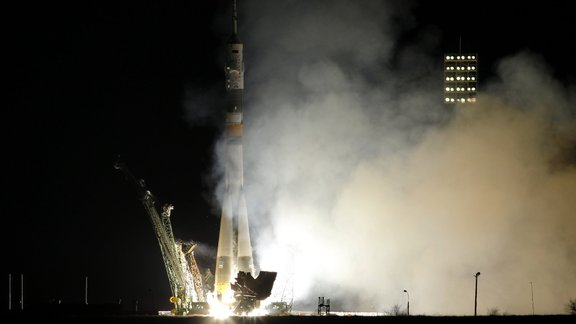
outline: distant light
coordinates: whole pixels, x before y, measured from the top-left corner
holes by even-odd
[[[446,77],[446,81],[450,81],[450,77]]]
[[[446,56],[446,60],[450,60],[451,57],[450,56]]]
[[[454,102],[454,98],[451,98],[450,101],[453,102]]]
[[[446,103],[447,102],[450,102],[450,98],[446,97],[448,98],[445,98]]]
[[[472,59],[475,59],[475,56],[472,56]]]
[[[468,56],[467,59],[471,59],[471,56]]]
[[[445,90],[446,91],[450,91],[450,87],[446,87]]]
[[[474,87],[471,88],[472,91],[476,91],[476,88]]]
[[[475,77],[471,77],[471,80],[475,80]]]
[[[472,66],[471,69],[474,70],[475,70],[475,66]]]

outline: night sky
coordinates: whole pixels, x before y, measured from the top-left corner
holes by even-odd
[[[213,199],[215,182],[211,174],[214,161],[213,149],[223,127],[223,48],[230,29],[231,1],[152,1],[128,3],[85,2],[12,4],[4,8],[4,77],[6,98],[3,108],[3,169],[2,178],[4,207],[4,276],[25,276],[25,292],[28,304],[59,300],[72,303],[84,302],[84,277],[89,276],[89,303],[122,302],[131,305],[138,299],[142,308],[168,309],[170,291],[158,244],[150,223],[133,187],[113,165],[119,155],[136,176],[145,179],[148,187],[160,201],[173,204],[172,222],[175,235],[183,240],[194,240],[206,246],[208,256],[197,255],[201,267],[213,267],[210,255],[216,246],[219,210]],[[436,40],[428,45],[438,56],[437,64],[442,65],[442,53],[458,51],[458,37],[462,37],[462,52],[478,52],[480,59],[480,92],[483,80],[494,78],[495,61],[524,49],[542,56],[559,80],[574,84],[576,52],[570,46],[573,39],[573,11],[569,10],[569,2],[554,2],[545,6],[519,1],[505,2],[413,1],[409,3],[412,15],[397,23],[405,28],[397,48],[430,37]],[[187,96],[188,91],[204,93],[200,109],[193,112]],[[246,76],[250,77],[251,54],[261,50],[245,43]],[[244,21],[258,18],[245,11],[239,1],[240,33]],[[438,91],[442,92],[442,77],[438,75]]]

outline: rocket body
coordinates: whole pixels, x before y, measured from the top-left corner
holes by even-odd
[[[243,151],[242,147],[243,123],[242,102],[244,83],[243,45],[238,38],[236,24],[236,14],[234,9],[234,31],[227,43],[225,71],[226,103],[226,121],[224,151],[224,182],[225,192],[222,203],[222,209],[215,275],[215,289],[219,299],[231,290],[231,283],[234,279],[238,271],[248,272],[254,275],[254,270],[251,241],[250,240],[248,215],[243,184]]]

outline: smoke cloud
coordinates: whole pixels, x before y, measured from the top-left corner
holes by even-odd
[[[239,34],[246,45],[246,81],[244,154],[246,195],[252,228],[252,239],[260,269],[279,272],[274,298],[294,298],[294,309],[315,310],[318,295],[331,299],[333,310],[388,312],[394,305],[406,305],[406,288],[410,293],[411,314],[467,315],[473,312],[475,272],[481,272],[478,287],[478,313],[494,307],[511,314],[531,314],[531,281],[537,313],[564,313],[564,306],[576,291],[576,165],[573,153],[576,137],[574,89],[555,81],[538,55],[525,52],[500,60],[496,80],[480,80],[481,89],[477,105],[446,107],[441,99],[442,58],[431,55],[435,37],[421,39],[411,46],[397,46],[400,32],[411,24],[409,7],[374,1],[244,1],[240,7],[242,26]]]

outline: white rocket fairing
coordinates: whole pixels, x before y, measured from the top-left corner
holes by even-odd
[[[237,34],[237,20],[236,3],[234,0],[233,21],[233,32],[228,41],[226,55],[225,75],[226,79],[226,105],[227,109],[224,150],[224,170],[225,192],[223,200],[215,274],[215,289],[219,299],[231,289],[231,283],[239,271],[254,274],[254,269],[249,229],[249,223],[243,184],[243,154],[242,143],[243,129],[242,102],[244,83],[243,45],[240,41]]]

